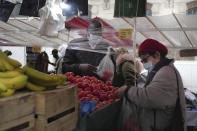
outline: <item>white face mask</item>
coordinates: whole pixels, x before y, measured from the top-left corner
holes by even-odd
[[[92,49],[95,49],[97,44],[99,44],[101,42],[102,38],[102,36],[101,36],[90,34],[89,39],[89,44]]]
[[[153,67],[152,62],[150,61],[148,62],[143,64],[145,69],[149,71],[150,73],[152,71]]]

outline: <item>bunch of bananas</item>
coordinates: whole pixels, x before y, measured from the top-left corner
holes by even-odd
[[[26,65],[23,69],[25,73],[28,77],[28,81],[26,87],[30,90],[36,91],[40,91],[48,89],[50,89],[59,85],[63,84],[67,79],[68,78],[64,75],[49,75],[36,70],[31,68],[27,66]]]
[[[40,72],[29,67],[27,65],[22,68],[20,68],[22,64],[15,60],[10,58],[6,55],[0,50],[0,96],[10,96],[17,90],[21,89],[25,87],[30,90],[35,91],[42,91],[48,89],[52,89],[52,88],[62,84],[66,81],[67,77],[64,75],[50,75]]]
[[[7,71],[11,71],[17,68],[21,67],[21,63],[16,60],[10,58],[0,50],[0,71],[2,72]]]
[[[0,50],[0,96],[9,96],[13,94],[14,94],[15,90],[21,89],[21,88],[25,87],[27,80],[27,76],[26,76],[18,71],[16,70],[23,70],[19,68],[21,67],[21,63],[16,60],[10,58]]]

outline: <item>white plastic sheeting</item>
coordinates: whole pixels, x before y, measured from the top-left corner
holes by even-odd
[[[39,26],[40,26],[40,22],[39,18],[35,18],[29,17],[31,18],[11,18],[7,23],[0,21],[0,39],[3,39],[9,41],[6,43],[2,43],[0,40],[1,45],[3,44],[7,45],[11,45],[15,44],[16,45],[33,46],[37,45],[38,46],[44,46],[57,47],[60,45],[69,43],[68,42],[68,33],[66,29],[59,33],[58,37],[52,37],[40,36],[40,34],[38,34]],[[78,36],[73,34],[69,39],[70,40],[74,39],[74,38]]]
[[[153,38],[158,40],[164,44],[168,47],[179,48],[197,48],[197,15],[187,15],[183,14],[175,15],[171,14],[166,16],[153,16],[141,17],[136,19],[137,36],[136,39],[137,45],[147,38]],[[52,38],[44,36],[40,36],[37,32],[39,28],[39,18],[26,18],[28,19],[14,18],[16,19],[11,19],[6,23],[0,21],[0,39],[5,39],[13,43],[30,46],[34,45],[47,46],[58,46],[62,44],[66,44],[71,40],[75,38],[79,38],[79,34],[80,30],[74,31],[70,33],[70,37],[68,40],[68,32],[65,30],[58,35],[58,38]],[[118,31],[123,28],[133,28],[135,23],[134,22],[134,18],[118,18],[110,19],[104,18],[104,20]]]
[[[157,40],[161,42],[167,46],[167,47],[174,48],[196,48],[197,46],[197,15],[192,15],[178,14],[180,15],[173,14],[169,14],[171,15],[161,16],[150,16],[138,18],[136,18],[137,37],[136,40],[139,45],[144,39],[148,38],[152,38]],[[118,30],[122,28],[133,28],[135,23],[134,22],[134,18],[117,18],[115,19],[111,19],[113,20],[106,19],[106,21]]]

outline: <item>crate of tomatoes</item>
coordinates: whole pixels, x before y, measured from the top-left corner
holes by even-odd
[[[99,80],[95,77],[85,76],[84,77],[76,76],[71,72],[67,72],[66,75],[70,84],[74,84],[78,86],[78,98],[81,104],[80,110],[81,112],[80,118],[78,124],[78,130],[81,131],[114,131],[116,128],[116,123],[118,119],[119,114],[121,105],[121,101],[115,95],[115,91],[119,88],[112,86],[112,85],[110,81],[102,82],[104,81]],[[86,103],[84,107],[83,105],[84,101]],[[86,102],[88,101],[89,103]],[[85,111],[85,116],[84,114]]]

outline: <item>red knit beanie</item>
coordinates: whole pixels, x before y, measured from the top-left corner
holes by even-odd
[[[138,51],[140,52],[138,53],[143,52],[156,52],[157,51],[161,53],[162,52],[166,54],[168,53],[168,51],[167,47],[162,44],[156,40],[152,39],[146,39],[139,47]]]

